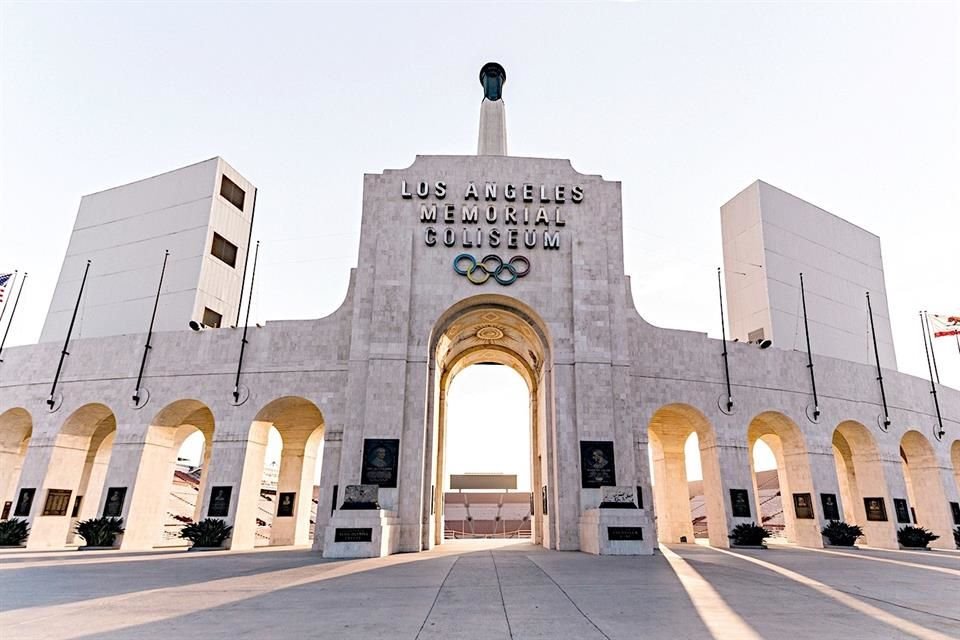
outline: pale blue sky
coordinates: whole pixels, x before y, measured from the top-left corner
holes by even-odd
[[[626,264],[639,313],[657,325],[718,333],[715,269],[721,262],[719,206],[759,177],[881,236],[897,355],[902,371],[927,375],[916,310],[960,311],[956,263],[960,224],[960,154],[958,150],[958,12],[956,3],[779,3],[453,4],[22,3],[6,1],[0,7],[0,270],[16,268],[32,273],[8,344],[32,343],[39,335],[81,195],[220,155],[260,187],[255,236],[263,241],[253,319],[311,318],[328,314],[340,304],[358,251],[362,173],[409,166],[415,153],[468,154],[475,151],[480,92],[476,73],[483,62],[497,59],[508,69],[505,97],[511,154],[571,158],[577,170],[623,181]],[[951,343],[938,347],[942,381],[960,387],[960,355]]]

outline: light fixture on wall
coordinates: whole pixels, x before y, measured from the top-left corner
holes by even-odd
[[[772,341],[768,339],[759,339],[753,343],[758,345],[760,349],[766,349],[772,346]]]
[[[190,320],[188,326],[194,331],[200,331],[204,329],[205,325],[194,320]]]

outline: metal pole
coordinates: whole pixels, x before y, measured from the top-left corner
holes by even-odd
[[[722,354],[724,362],[724,367],[727,396],[726,406],[728,412],[732,409],[733,403],[729,372],[727,344],[725,330],[725,323],[723,305],[723,297],[721,275],[721,269],[719,266],[717,270],[720,305],[721,324],[723,345],[723,350]]]
[[[12,292],[16,284],[18,270],[15,270],[12,275],[12,278],[8,289]],[[1,322],[6,309],[9,303],[9,296],[7,296],[4,301],[2,308],[0,308],[0,322]]]
[[[934,383],[934,375],[931,360],[931,352],[932,344],[928,349],[928,342],[933,340],[928,334],[928,328],[924,321],[924,313],[920,312],[921,326],[924,336],[924,343],[927,360],[931,389],[931,393],[933,397],[938,420],[938,429],[934,434],[939,441],[945,433],[943,426],[942,416],[940,412],[936,387]]]
[[[923,316],[926,327],[926,335],[928,336],[929,344],[929,350],[932,357],[933,369],[937,383],[940,384],[939,374],[936,359],[934,345],[933,340],[932,342],[933,335],[930,329],[929,320],[927,311],[923,311]]]
[[[28,273],[26,271],[21,279],[20,287],[17,294],[8,322],[2,341],[0,341],[0,356],[2,356],[2,352],[11,326],[14,318],[17,307]],[[3,363],[2,357],[0,357],[0,363]]]
[[[63,348],[61,354],[58,366],[52,386],[49,398],[47,399],[46,404],[52,409],[55,404],[54,396],[56,388],[61,371],[65,356],[69,355],[67,350],[74,326],[76,317],[82,297],[83,292],[91,261],[87,260],[83,277],[75,306]]]
[[[884,413],[884,427],[888,428],[890,424],[889,414],[886,400],[878,349],[869,291],[866,294],[873,345],[875,354],[877,373],[877,377],[880,387]]]
[[[801,271],[800,277],[802,305],[806,338],[806,342],[808,358],[808,363],[807,367],[809,370],[811,381],[814,400],[814,420],[818,419],[820,414],[815,379],[809,328],[808,323],[807,311],[805,301],[805,290],[803,278],[803,274]]]
[[[240,379],[245,348],[247,341],[247,332],[252,301],[257,260],[260,242],[257,241],[255,249],[254,261],[251,276],[251,284],[248,297],[246,316],[243,330],[241,348],[233,393],[234,401],[239,403],[240,391],[239,393],[240,383]]]
[[[132,398],[135,404],[139,404],[140,400],[140,389],[147,356],[151,348],[151,341],[160,294],[165,272],[165,268],[169,254],[169,250],[165,250],[164,256],[155,302],[152,313],[142,359],[139,370],[134,394]]]
[[[247,265],[249,258],[249,247],[252,240],[253,225],[255,216],[256,205],[258,189],[255,186],[254,190],[251,214],[250,227],[248,235],[248,242],[241,283],[241,290],[238,299],[238,305],[235,323],[235,326],[239,326],[239,321],[241,312],[245,281],[247,269]]]

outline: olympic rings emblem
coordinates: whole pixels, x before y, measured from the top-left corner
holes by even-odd
[[[468,253],[461,253],[454,258],[453,269],[457,274],[465,276],[472,284],[481,285],[492,277],[501,285],[506,286],[513,284],[516,280],[527,275],[530,270],[530,260],[524,256],[515,256],[505,263],[498,255],[488,254],[478,261],[474,256]]]

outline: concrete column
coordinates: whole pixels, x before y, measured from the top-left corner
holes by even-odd
[[[730,496],[730,488],[744,489],[748,491],[748,504],[752,505],[756,503],[755,496],[749,495],[753,490],[753,483],[750,477],[750,453],[745,444],[731,444],[705,445],[701,436],[701,462],[703,470],[704,494],[708,516],[710,544],[721,548],[730,547],[729,532],[737,524],[755,522],[759,521],[759,515],[752,512],[750,517],[733,517]]]
[[[554,365],[554,397],[556,408],[553,427],[555,452],[555,468],[551,474],[553,481],[550,489],[548,512],[555,536],[553,549],[575,551],[580,550],[579,535],[579,521],[581,513],[580,497],[581,493],[579,467],[579,434],[576,419],[576,398],[575,371],[572,365]]]
[[[342,431],[337,431],[327,428],[324,434],[324,441],[322,455],[321,473],[315,530],[314,533],[313,550],[322,552],[324,543],[326,529],[329,523],[331,512],[336,506],[333,501],[333,489],[340,475],[339,467],[340,459],[340,447],[343,435]],[[338,485],[338,501],[342,499],[343,487]]]
[[[270,545],[301,545],[309,543],[309,518],[312,504],[313,474],[316,458],[306,455],[303,449],[290,450],[285,446],[282,450],[278,480],[277,499],[274,504],[274,514],[270,541]],[[293,515],[289,517],[276,517],[280,504],[280,495],[284,492],[296,492]]]
[[[128,438],[121,436],[120,441],[115,441],[105,484],[109,487],[121,486],[128,487],[123,512],[125,532],[120,540],[120,548],[126,550],[149,550],[160,542],[163,522],[169,498],[172,465],[175,461],[176,451],[170,444],[169,434],[163,428],[149,427],[141,437]],[[103,513],[101,504],[98,513]]]
[[[89,437],[60,434],[53,443],[37,446],[36,455],[32,461],[29,451],[21,480],[21,486],[35,486],[37,489],[31,513],[32,517],[30,535],[27,542],[27,549],[59,549],[65,547],[70,529],[70,510],[63,516],[41,516],[48,489],[62,489],[71,491],[71,504],[76,495],[86,462]],[[42,458],[47,459],[46,472],[34,467],[43,465]]]
[[[478,155],[486,155],[507,156],[506,120],[505,107],[502,100],[493,101],[485,99],[481,102],[480,123],[478,141]]]
[[[909,474],[913,488],[913,502],[917,517],[917,526],[925,527],[941,537],[928,545],[933,548],[956,549],[952,534],[953,524],[948,501],[944,488],[950,486],[950,470],[939,466],[935,461],[922,461],[908,463]]]
[[[658,540],[667,543],[678,543],[684,536],[689,543],[694,543],[694,531],[691,518],[689,490],[684,451],[685,439],[671,437],[660,440],[660,444],[654,446],[653,460],[654,468],[654,495]]]
[[[196,522],[204,518],[204,498],[209,476],[208,470],[209,470],[212,458],[212,438],[205,434],[205,438],[200,467],[201,471],[199,479],[197,496],[193,519]]]

